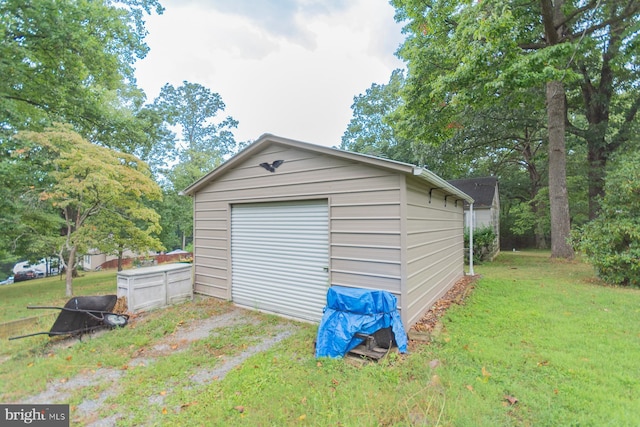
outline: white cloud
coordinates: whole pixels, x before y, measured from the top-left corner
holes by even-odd
[[[404,65],[393,55],[401,40],[400,25],[393,23],[394,9],[384,0],[336,1],[332,3],[309,0],[290,0],[276,3],[289,9],[249,9],[250,5],[262,3],[245,0],[240,2],[215,0],[211,2],[193,0],[189,2],[163,2],[166,8],[164,15],[149,18],[147,24],[150,54],[136,66],[138,82],[152,102],[165,82],[178,86],[185,80],[200,84],[221,95],[227,107],[224,115],[230,115],[240,122],[235,134],[238,141],[253,140],[266,132],[290,138],[326,145],[338,145],[352,114],[350,107],[354,96],[364,92],[373,83],[386,83],[392,70]]]

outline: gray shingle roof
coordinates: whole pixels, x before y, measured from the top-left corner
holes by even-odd
[[[481,177],[479,178],[449,180],[448,182],[473,198],[475,202],[474,204],[474,208],[480,208],[484,207],[488,208],[492,206],[495,189],[498,183],[497,177]]]

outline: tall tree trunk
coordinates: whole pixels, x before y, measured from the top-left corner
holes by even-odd
[[[596,218],[600,210],[600,206],[599,202],[600,198],[604,196],[604,179],[607,157],[606,149],[602,148],[601,144],[592,144],[587,137],[588,155],[588,199],[589,219],[592,220]],[[593,146],[598,145],[598,147]]]
[[[73,275],[75,263],[76,253],[77,249],[75,245],[71,247],[68,255],[66,272],[65,279],[65,292],[67,297],[73,296],[73,284],[72,286],[73,279]]]
[[[565,124],[566,106],[564,87],[560,81],[551,81],[546,84],[546,96],[548,120],[549,146],[549,188],[551,231],[551,256],[555,258],[565,258],[570,259],[574,257],[574,251],[568,240],[570,235],[570,225],[569,204],[566,180]]]
[[[124,250],[123,249],[119,249],[118,252],[117,257],[117,271],[120,272],[123,270],[123,254]]]
[[[529,193],[529,198],[531,201],[531,208],[535,218],[534,232],[535,246],[538,249],[547,249],[548,245],[543,224],[546,217],[545,205],[537,198],[541,187],[541,176],[536,166],[533,151],[528,137],[526,142],[523,146],[521,152],[526,165],[529,177],[530,188]]]

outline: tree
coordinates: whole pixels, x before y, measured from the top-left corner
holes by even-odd
[[[507,95],[524,89],[546,87],[546,109],[548,118],[550,202],[552,222],[552,256],[570,258],[574,252],[568,243],[569,217],[566,177],[565,141],[567,113],[565,87],[576,88],[582,77],[573,66],[581,59],[597,54],[597,43],[591,41],[603,36],[603,29],[610,25],[625,25],[630,28],[628,42],[633,47],[638,32],[633,23],[638,11],[638,2],[630,1],[619,7],[609,7],[607,2],[576,2],[560,0],[520,1],[491,0],[475,3],[453,0],[426,2],[415,0],[393,0],[398,20],[407,22],[404,30],[408,35],[398,54],[408,62],[409,70],[405,92],[404,125],[408,132],[424,140],[444,141],[453,133],[447,127],[461,110],[470,105],[476,109],[502,102]],[[635,61],[637,56],[630,55],[628,60]]]
[[[1,0],[0,5],[0,52],[0,75],[4,76],[0,83],[0,122],[5,133],[28,128],[38,130],[54,121],[64,121],[72,124],[85,136],[104,127],[108,128],[114,118],[103,106],[111,103],[115,95],[123,100],[133,93],[128,89],[135,87],[133,62],[146,55],[148,48],[143,41],[146,32],[142,18],[144,13],[163,12],[158,0],[52,1]]]
[[[71,129],[69,125],[56,125],[41,132],[22,131],[17,135],[25,147],[15,152],[14,157],[17,162],[31,162],[34,158],[43,163],[43,180],[32,182],[32,193],[38,195],[38,201],[53,210],[57,210],[63,219],[61,236],[56,236],[60,257],[66,270],[66,296],[73,295],[72,273],[76,263],[78,253],[98,245],[97,238],[108,232],[105,227],[118,226],[117,233],[128,230],[128,239],[138,242],[138,249],[148,245],[159,246],[149,236],[159,230],[158,217],[153,210],[145,206],[144,200],[157,200],[161,198],[161,190],[152,179],[147,165],[134,156],[92,144]],[[137,231],[141,226],[145,229],[141,234]]]
[[[0,253],[7,252],[29,258],[39,258],[51,252],[50,241],[41,238],[60,228],[60,213],[38,202],[38,193],[24,191],[27,183],[44,183],[48,178],[42,167],[47,160],[31,153],[32,163],[16,162],[16,154],[21,148],[12,136],[19,130],[41,131],[55,121],[70,123],[79,133],[92,142],[138,154],[149,153],[162,137],[153,116],[143,105],[145,96],[135,85],[133,63],[147,54],[148,48],[144,43],[145,32],[143,15],[163,11],[157,0],[54,1],[0,0],[0,122],[0,204],[3,213],[0,223],[5,227],[0,237]]]
[[[402,103],[400,92],[404,79],[403,70],[394,70],[388,83],[384,85],[374,84],[363,94],[356,96],[352,105],[353,115],[342,138],[341,149],[357,152],[409,163],[417,163],[412,151],[411,141],[404,140],[398,136],[390,116]]]
[[[171,125],[178,126],[180,135],[177,141],[180,145],[180,162],[193,162],[202,160],[202,154],[208,153],[210,161],[210,169],[225,156],[233,152],[236,143],[232,131],[239,123],[230,116],[216,122],[216,116],[225,109],[225,105],[220,95],[199,84],[184,81],[182,86],[177,88],[167,83],[162,89],[154,104],[159,111],[163,113],[166,121]]]
[[[96,216],[95,221],[96,230],[92,239],[96,242],[95,247],[105,254],[117,256],[117,268],[119,272],[123,270],[122,261],[127,250],[140,255],[150,250],[157,251],[165,250],[159,239],[161,231],[160,216],[154,209],[144,206],[142,210],[136,207],[137,211],[134,216],[130,210],[115,206],[115,216],[112,210],[104,210]]]
[[[178,244],[184,250],[188,236],[192,235],[193,207],[191,201],[180,195],[180,191],[219,165],[226,157],[235,151],[236,143],[232,131],[239,123],[230,116],[217,121],[217,115],[225,109],[225,105],[220,95],[199,84],[186,82],[177,88],[169,84],[165,85],[152,106],[164,119],[170,125],[178,127],[178,135],[174,137],[174,144],[177,148],[177,163],[165,173],[163,190],[165,203],[159,210],[163,218],[162,223],[164,230],[163,240],[168,248]],[[179,240],[174,239],[179,234]]]
[[[633,128],[638,122],[638,109],[640,105],[640,89],[637,84],[640,77],[640,68],[638,62],[639,36],[637,24],[639,16],[640,4],[636,1],[623,2],[617,1],[610,1],[592,9],[589,23],[582,26],[580,37],[584,37],[577,47],[582,54],[575,56],[572,66],[580,75],[579,90],[574,91],[568,98],[569,108],[579,113],[580,122],[570,115],[567,124],[567,131],[585,141],[587,148],[589,199],[589,219],[595,219],[599,209],[598,202],[604,194],[604,175],[608,159],[615,150],[626,145],[632,140]]]
[[[605,182],[606,188],[605,195],[602,201],[602,209],[598,217],[574,234],[574,238],[580,248],[595,268],[599,276],[608,283],[629,286],[640,286],[640,217],[638,213],[640,209],[640,152],[636,150],[629,153],[618,153],[617,157],[610,166]]]

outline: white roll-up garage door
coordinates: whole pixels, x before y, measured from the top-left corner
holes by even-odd
[[[328,285],[328,209],[327,200],[319,201],[309,201],[239,204],[232,207],[232,232],[232,299],[236,304],[306,320],[320,321],[325,304]]]

